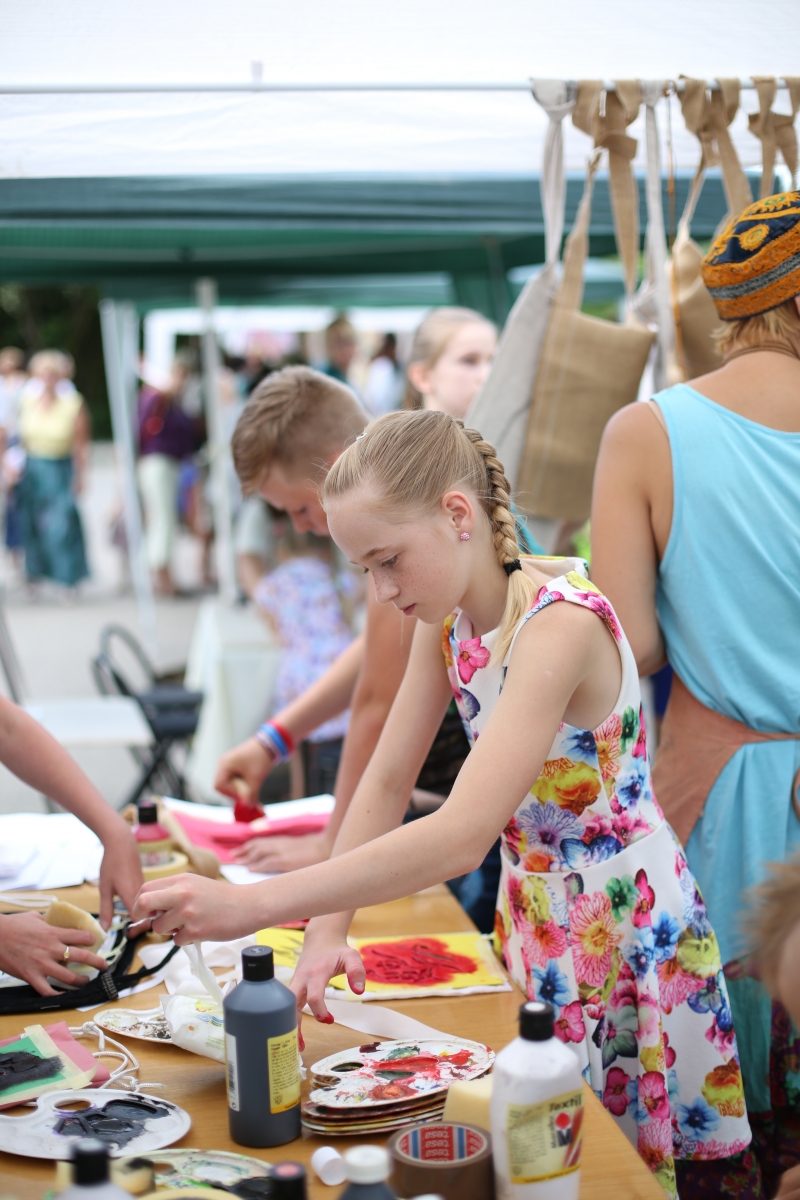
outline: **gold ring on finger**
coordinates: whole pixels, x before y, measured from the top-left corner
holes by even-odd
[[[66,945],[63,954],[62,959],[65,963],[70,959],[70,946]]]

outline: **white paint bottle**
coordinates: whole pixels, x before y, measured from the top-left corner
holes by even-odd
[[[520,1007],[520,1035],[496,1056],[490,1111],[497,1200],[578,1200],[583,1113],[583,1085],[579,1061],[574,1051],[554,1036],[554,1010],[550,1004],[530,1001]]]

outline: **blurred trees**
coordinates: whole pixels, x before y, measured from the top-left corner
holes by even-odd
[[[91,413],[93,437],[99,440],[110,439],[111,432],[98,307],[98,292],[95,288],[78,286],[59,287],[29,287],[8,284],[0,286],[0,347],[11,345],[20,347],[28,356],[44,348],[60,349],[72,355],[76,363],[75,385],[84,397]]]

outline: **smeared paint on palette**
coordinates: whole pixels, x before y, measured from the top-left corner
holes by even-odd
[[[487,1073],[494,1060],[494,1052],[483,1044],[461,1039],[423,1039],[416,1041],[391,1041],[371,1043],[333,1055],[314,1064],[311,1069],[314,1082],[325,1076],[323,1086],[315,1087],[309,1098],[311,1102],[329,1109],[342,1109],[397,1105],[443,1093],[454,1080],[468,1080]]]
[[[121,1008],[103,1010],[94,1017],[95,1023],[113,1035],[121,1035],[147,1041],[167,1043],[172,1042],[170,1031],[162,1010],[159,1006],[158,1008],[144,1010],[136,1010]]]
[[[230,1152],[194,1149],[182,1149],[160,1152],[154,1162],[156,1186],[160,1188],[192,1187],[205,1186],[232,1188],[246,1181],[267,1179],[270,1171],[269,1163],[246,1156]]]
[[[68,1157],[70,1144],[76,1138],[95,1137],[105,1141],[113,1158],[134,1152],[138,1155],[165,1147],[182,1138],[191,1126],[191,1119],[184,1110],[164,1099],[107,1088],[50,1092],[38,1099],[36,1109],[30,1116],[10,1117],[0,1115],[0,1151],[47,1159],[62,1159]]]

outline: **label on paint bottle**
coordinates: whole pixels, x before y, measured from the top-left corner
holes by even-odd
[[[301,1086],[299,1068],[299,1056],[297,1028],[287,1033],[267,1039],[267,1054],[269,1074],[270,1110],[273,1114],[287,1111],[299,1103]]]
[[[508,1104],[506,1112],[506,1133],[510,1178],[513,1185],[540,1182],[571,1173],[579,1169],[582,1139],[583,1093],[575,1090],[533,1105]]]
[[[231,1111],[239,1112],[239,1100],[238,1077],[236,1053],[236,1038],[226,1032],[225,1037],[226,1065],[226,1073],[228,1104]]]

